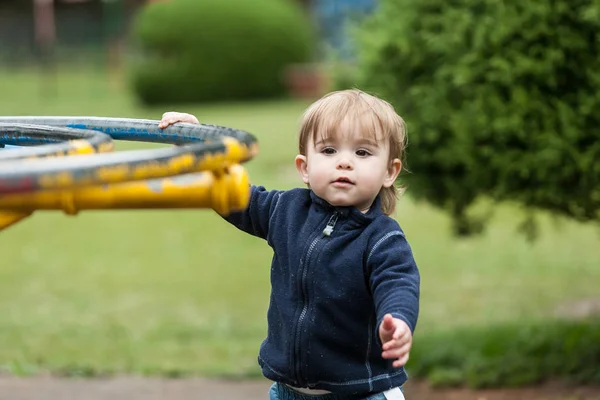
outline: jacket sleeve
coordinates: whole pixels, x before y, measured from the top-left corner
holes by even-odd
[[[378,330],[385,314],[389,313],[407,323],[413,333],[416,327],[419,310],[420,284],[420,275],[410,247],[402,231],[396,230],[388,233],[378,240],[369,252],[367,259],[367,266],[370,273],[369,280],[374,300],[377,317],[376,332],[377,339],[380,345]]]
[[[277,205],[280,196],[282,191],[267,191],[263,186],[252,186],[250,200],[247,208],[243,211],[233,213],[223,218],[241,230],[258,237],[265,239],[267,238],[270,218]]]

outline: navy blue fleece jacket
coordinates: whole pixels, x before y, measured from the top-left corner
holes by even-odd
[[[263,187],[252,187],[250,206],[244,211],[230,215],[226,219],[241,230],[266,240],[274,251],[271,268],[271,281],[272,289],[268,314],[268,334],[261,346],[258,361],[266,378],[294,386],[328,390],[337,393],[364,395],[403,385],[408,376],[403,368],[392,368],[392,360],[383,360],[378,328],[386,312],[403,320],[414,331],[417,321],[419,306],[420,276],[409,245],[398,223],[381,212],[379,197],[369,212],[364,214],[354,207],[333,207],[308,189],[294,189],[287,191],[267,191]]]

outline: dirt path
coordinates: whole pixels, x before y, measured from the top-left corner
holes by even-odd
[[[160,400],[164,399],[175,400],[205,400],[212,399],[237,400],[241,399],[252,400],[268,400],[269,382],[265,380],[243,381],[233,381],[198,379],[175,379],[169,380],[135,377],[120,377],[105,379],[66,379],[50,377],[18,378],[3,375],[0,379],[0,400],[35,400],[39,399],[52,400]],[[547,385],[542,387],[509,390],[472,391],[463,389],[441,390],[433,390],[423,383],[411,382],[406,387],[406,396],[408,400],[568,400],[600,400],[600,387],[590,388],[577,388]]]

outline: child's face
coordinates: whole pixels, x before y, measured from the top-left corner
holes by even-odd
[[[354,206],[363,212],[367,212],[377,195],[383,187],[390,187],[394,182],[401,168],[401,163],[399,159],[389,160],[389,144],[385,141],[376,142],[371,138],[365,137],[342,126],[339,133],[324,140],[317,135],[316,144],[311,137],[306,147],[306,156],[300,154],[296,158],[296,165],[304,182],[320,197],[324,199],[333,206]]]

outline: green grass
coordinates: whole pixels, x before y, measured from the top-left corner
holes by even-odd
[[[265,243],[233,229],[208,210],[189,211],[141,211],[85,212],[76,217],[42,211],[0,234],[0,366],[14,373],[25,374],[46,370],[81,375],[122,372],[176,375],[187,374],[259,375],[256,355],[266,330],[271,250]],[[565,302],[599,295],[600,276],[597,228],[566,221],[556,224],[544,213],[540,238],[533,245],[515,231],[523,212],[515,205],[499,206],[494,219],[483,236],[462,240],[451,237],[449,217],[427,205],[414,203],[409,195],[400,201],[397,217],[410,240],[422,274],[422,306],[417,334],[513,321],[529,321],[552,317],[557,307]],[[277,101],[247,104],[194,105],[148,109],[140,107],[125,90],[111,87],[101,72],[62,73],[46,81],[30,71],[3,71],[0,75],[0,114],[5,115],[85,115],[159,119],[163,112],[173,109],[195,113],[201,121],[244,129],[254,133],[261,143],[261,154],[247,165],[252,181],[273,188],[289,188],[302,185],[293,167],[298,121],[306,103],[298,101]],[[119,149],[140,145],[120,144]]]
[[[425,336],[419,336],[411,355],[411,371],[413,377],[426,378],[433,386],[466,385],[473,388],[492,387],[516,387],[547,382],[575,384],[600,385],[600,371],[597,366],[600,355],[600,319],[586,319],[575,321],[552,321],[548,320],[532,322],[524,320],[497,325],[474,328],[470,327],[437,333],[431,332]]]

